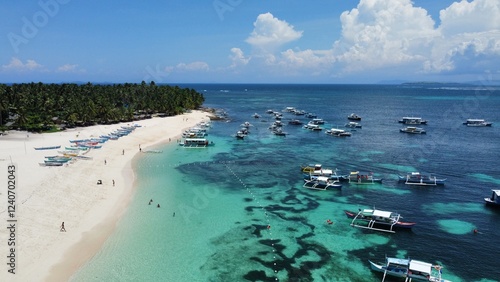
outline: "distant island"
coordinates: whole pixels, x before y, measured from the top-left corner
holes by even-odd
[[[153,116],[168,116],[177,115],[187,111],[200,108],[204,101],[204,96],[193,89],[164,85],[157,85],[153,82],[148,83],[144,82],[137,84],[128,83],[120,84],[109,84],[105,85],[88,83],[84,84],[67,83],[59,84],[30,83],[14,84],[0,84],[0,131],[11,130],[26,130],[32,132],[44,132],[57,131],[78,126],[89,126],[99,124],[111,124],[151,118]]]
[[[467,86],[465,87],[470,87],[486,85],[493,86],[491,85],[496,85],[496,86],[500,85],[500,81],[496,81],[492,80],[493,81],[477,81],[460,83],[458,82],[435,82],[431,81],[409,82],[403,82],[399,85],[408,86],[449,86],[454,87],[452,86],[462,87]]]

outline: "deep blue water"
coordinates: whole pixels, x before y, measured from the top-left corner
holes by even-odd
[[[228,116],[227,120],[214,122],[208,137],[216,143],[214,148],[191,150],[165,145],[167,154],[144,157],[137,165],[139,189],[135,199],[114,235],[99,253],[73,280],[128,280],[207,281],[380,281],[382,276],[370,271],[368,260],[382,261],[386,255],[412,258],[444,265],[444,278],[456,281],[498,281],[500,274],[497,256],[500,252],[500,211],[485,206],[483,198],[500,187],[500,172],[499,168],[500,104],[499,87],[428,85],[278,85],[196,84],[180,86],[193,88],[202,93],[206,100],[204,106],[224,110]],[[267,127],[275,120],[266,110],[283,111],[287,106],[313,113],[326,121],[324,128],[343,127],[350,113],[360,114],[363,128],[352,132],[352,137],[338,138],[290,125],[285,125],[286,137],[274,136]],[[367,185],[344,184],[341,190],[317,191],[303,188],[300,165],[318,163],[345,173],[356,170],[369,171],[383,179],[383,184]],[[351,228],[342,210],[371,207],[402,213],[404,220],[418,222],[412,231],[399,231],[393,234]],[[411,171],[433,173],[448,180],[444,186],[408,186],[397,182],[397,175]],[[396,121],[404,116],[419,116],[428,121],[425,135],[411,135],[398,132],[404,126]],[[168,215],[151,215],[142,204],[152,195],[168,203]],[[468,118],[482,118],[494,123],[492,127],[470,128],[461,124]],[[232,137],[244,121],[252,122],[251,133],[243,141]],[[158,232],[134,234],[133,225],[158,227]],[[293,119],[308,121],[306,117],[283,113],[283,122]],[[178,223],[172,220],[171,211],[176,211]],[[139,242],[152,242],[148,248]],[[262,115],[258,119],[251,117],[255,113]],[[330,218],[335,224],[324,224]]]

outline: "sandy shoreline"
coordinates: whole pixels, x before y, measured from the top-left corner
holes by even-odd
[[[3,259],[0,271],[0,281],[66,281],[87,261],[95,254],[113,231],[118,221],[123,214],[134,193],[134,173],[132,167],[132,159],[140,153],[139,146],[144,152],[149,147],[168,142],[175,142],[184,129],[190,128],[203,120],[208,121],[209,112],[193,111],[192,113],[166,118],[156,118],[124,124],[104,125],[73,129],[62,132],[41,134],[31,134],[24,132],[10,132],[5,136],[0,136],[0,215],[8,228],[8,197],[7,187],[8,167],[12,161],[15,165],[16,175],[15,197],[16,205],[15,218],[17,219],[14,235],[6,228],[0,228],[0,254]],[[87,154],[93,160],[79,160],[66,166],[58,167],[43,167],[39,165],[47,155],[58,155],[57,150],[34,150],[34,147],[61,145],[61,150],[70,145],[69,140],[88,138],[110,133],[121,126],[133,124],[142,125],[127,136],[106,142],[101,149],[92,150]],[[8,256],[11,252],[8,241],[13,235],[15,244],[15,274],[9,273]],[[67,232],[60,232],[60,225],[64,221]],[[97,185],[97,180],[102,180],[103,185]]]

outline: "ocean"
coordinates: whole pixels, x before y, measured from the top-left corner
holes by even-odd
[[[213,121],[207,137],[215,146],[195,149],[182,148],[174,142],[160,146],[161,154],[143,154],[135,163],[137,192],[114,233],[95,256],[72,277],[71,281],[381,281],[383,274],[371,271],[368,260],[383,262],[386,257],[406,257],[442,265],[443,278],[454,281],[499,281],[498,255],[500,251],[500,210],[485,206],[483,198],[491,196],[491,189],[500,189],[500,94],[500,87],[421,83],[396,85],[308,85],[202,84],[180,85],[202,92],[206,100],[204,106],[217,109],[227,115],[227,120]],[[352,171],[368,171],[383,182],[363,185],[344,183],[341,189],[315,190],[304,188],[301,165],[318,164],[347,175]],[[351,227],[344,210],[355,210],[373,208],[400,213],[405,220],[418,223],[411,229],[388,233]],[[445,186],[413,186],[398,182],[398,175],[417,171],[446,178]],[[318,132],[287,124],[292,118],[307,122],[309,118],[282,111],[289,107],[315,114],[326,122]],[[326,128],[344,128],[350,113],[360,114],[362,128],[351,131],[351,137],[335,137],[325,134]],[[399,132],[405,126],[397,121],[405,116],[417,116],[429,121],[421,126],[428,134],[409,134]],[[285,136],[276,136],[268,129],[275,119],[267,110],[282,112]],[[467,127],[462,123],[471,117],[493,122],[493,127]],[[251,122],[250,133],[243,141],[233,137],[245,121]],[[387,276],[385,281],[404,281]]]

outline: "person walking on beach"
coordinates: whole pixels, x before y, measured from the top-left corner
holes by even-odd
[[[122,150],[122,155],[124,155],[124,150]]]
[[[60,228],[60,232],[66,232],[65,225],[64,227],[64,223],[63,221]]]
[[[107,163],[106,158],[104,161],[105,166]]]
[[[113,178],[112,183],[112,185],[115,186],[115,182]]]

